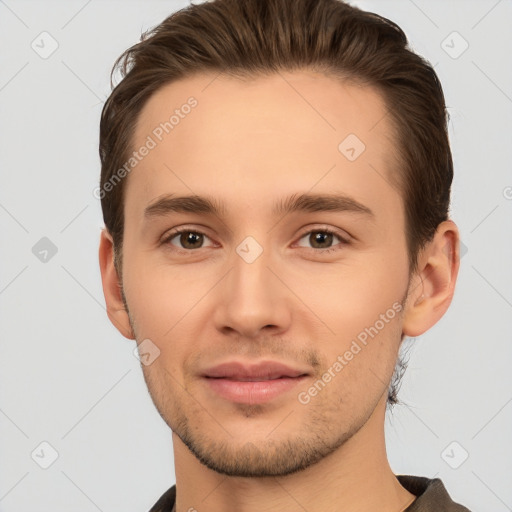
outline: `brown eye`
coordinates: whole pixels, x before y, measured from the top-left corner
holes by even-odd
[[[325,253],[338,250],[342,246],[347,245],[350,243],[340,235],[330,229],[322,228],[321,229],[311,230],[302,235],[299,241],[299,246],[304,247],[309,247],[319,253]],[[304,240],[306,241],[306,245],[300,242]],[[335,243],[336,238],[340,243]]]
[[[163,243],[171,245],[179,249],[191,250],[203,248],[204,246],[205,239],[208,240],[210,239],[203,233],[187,229],[179,229],[181,230],[176,230],[167,236]]]
[[[309,236],[309,240],[313,248],[325,249],[324,245],[326,244],[330,247],[332,243],[334,235],[330,233],[319,231],[315,232],[311,232]]]
[[[184,248],[193,249],[199,248],[202,244],[203,239],[203,235],[193,232],[184,232],[179,235],[179,240]]]

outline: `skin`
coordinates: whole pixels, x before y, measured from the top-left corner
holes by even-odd
[[[206,73],[169,84],[157,91],[141,111],[134,137],[134,148],[140,147],[154,128],[193,95],[199,103],[131,172],[126,184],[122,284],[114,266],[112,240],[107,230],[102,231],[99,254],[108,317],[125,337],[154,343],[161,352],[152,364],[142,366],[153,402],[173,432],[178,512],[195,510],[248,512],[304,509],[313,512],[377,510],[395,512],[403,510],[416,498],[400,485],[387,461],[384,433],[386,398],[402,336],[417,337],[441,319],[452,299],[459,266],[459,232],[452,220],[441,223],[432,242],[420,253],[418,272],[409,279],[403,204],[400,191],[391,186],[390,174],[396,171],[393,134],[381,95],[374,89],[341,82],[305,69],[244,81]],[[247,362],[274,359],[310,372],[306,380],[296,388],[262,404],[234,403],[214,393],[199,375],[205,368],[234,359]],[[374,217],[352,212],[297,212],[275,218],[271,212],[273,203],[295,193],[345,193],[372,210]],[[401,300],[404,308],[306,404],[298,402],[298,392],[308,390],[349,347],[358,334]],[[224,216],[175,212],[145,220],[144,209],[164,194],[207,195],[225,203]],[[351,132],[364,142],[366,150],[352,163],[339,152],[338,145]],[[248,264],[235,250],[247,236],[252,236],[264,250],[256,260]],[[163,241],[179,226],[205,234],[189,244],[179,236]],[[335,236],[316,243],[312,231],[330,227],[351,243],[344,244]],[[129,309],[123,304],[121,286]]]

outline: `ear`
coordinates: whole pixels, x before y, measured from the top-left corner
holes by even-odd
[[[406,303],[402,327],[403,334],[410,337],[416,337],[422,334],[438,322],[448,308],[452,300],[460,263],[460,237],[457,227],[453,221],[448,220],[439,224],[433,239],[420,253],[418,260],[418,271],[412,279],[409,288],[409,294]]]
[[[106,303],[107,314],[111,322],[119,331],[124,336],[129,339],[135,339],[128,315],[122,297],[122,288],[118,274],[114,264],[114,256],[113,241],[111,236],[106,229],[102,229],[99,248],[99,261],[104,295]]]

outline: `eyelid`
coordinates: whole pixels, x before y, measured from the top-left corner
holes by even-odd
[[[172,245],[170,242],[173,239],[177,236],[183,233],[193,233],[201,235],[206,238],[211,239],[205,232],[195,228],[183,226],[176,228],[165,234],[162,238],[160,244],[163,245]],[[186,252],[191,253],[203,248],[195,249],[185,249],[173,245],[173,249],[179,252]]]
[[[336,228],[325,225],[324,226],[320,225],[321,226],[309,227],[303,231],[299,238],[301,238],[305,235],[314,232],[326,232],[335,235],[344,241],[348,243],[351,238],[349,234]]]
[[[340,243],[324,249],[318,249],[311,247],[307,247],[299,246],[314,252],[314,253],[321,254],[338,250],[342,247],[338,246],[346,246],[350,244],[351,237],[346,233],[342,234],[338,229],[327,226],[319,226],[315,227],[309,227],[301,233],[297,240],[298,242],[307,235],[316,232],[329,233],[339,238]]]
[[[318,226],[305,228],[298,237],[294,245],[305,236],[314,232],[322,232],[331,234],[339,238],[340,243],[328,248],[322,249],[318,249],[311,247],[310,248],[299,246],[320,254],[335,250],[337,245],[341,245],[342,246],[350,244],[350,236],[348,233],[342,234],[338,229],[327,226]],[[190,233],[190,232],[201,235],[210,240],[212,239],[204,232],[198,229],[186,226],[182,226],[172,230],[163,236],[161,243],[162,245],[166,244],[173,245],[169,242],[177,236],[183,233]],[[190,253],[206,247],[202,247],[198,249],[184,249],[179,247],[173,246],[176,251]]]

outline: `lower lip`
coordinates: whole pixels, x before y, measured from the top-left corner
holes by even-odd
[[[236,403],[257,404],[269,401],[290,390],[304,380],[306,376],[298,377],[283,377],[276,379],[261,381],[238,381],[225,378],[205,378],[211,389],[224,398]]]

